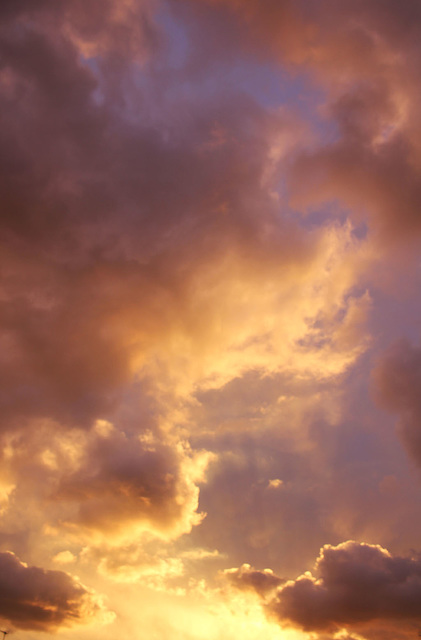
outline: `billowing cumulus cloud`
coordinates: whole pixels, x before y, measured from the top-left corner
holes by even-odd
[[[420,621],[419,601],[421,596],[421,561],[417,558],[394,556],[381,546],[349,541],[336,546],[324,545],[315,566],[315,575],[308,572],[293,581],[289,582],[279,590],[277,597],[270,605],[270,609],[283,621],[288,621],[308,631],[351,627],[372,621],[387,620],[403,623]]]
[[[70,575],[62,571],[47,570],[34,566],[29,566],[21,561],[12,553],[0,553],[0,617],[20,629],[30,629],[40,631],[53,631],[62,626],[69,626],[80,623],[105,622],[113,619],[113,614],[106,610],[98,597]]]
[[[190,531],[192,526],[199,523],[205,514],[198,513],[198,482],[204,480],[204,472],[211,456],[207,452],[193,453],[179,443],[172,444],[151,435],[127,435],[103,420],[88,434],[83,431],[71,431],[65,436],[58,436],[50,429],[39,430],[37,438],[30,440],[23,433],[9,440],[8,452],[3,461],[3,472],[10,482],[15,478],[5,511],[5,520],[12,529],[29,527],[35,530],[39,527],[50,536],[54,545],[58,536],[70,536],[73,544],[87,542],[96,544],[106,541],[111,545],[137,539],[145,533],[159,538],[170,539]],[[31,474],[25,482],[25,474],[30,468]],[[37,516],[37,504],[44,508]]]
[[[202,479],[207,459],[191,459],[182,450],[166,446],[162,443],[142,442],[137,438],[129,438],[120,432],[89,441],[75,470],[62,476],[51,498],[61,504],[69,503],[76,506],[74,518],[58,523],[62,526],[80,527],[111,539],[114,535],[125,538],[136,536],[136,531],[148,531],[170,538],[190,531],[192,525],[199,522],[203,516],[196,513],[198,502],[198,489],[193,481]]]

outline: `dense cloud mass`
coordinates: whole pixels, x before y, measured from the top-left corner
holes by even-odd
[[[112,614],[107,613],[98,597],[67,573],[60,571],[45,570],[34,566],[29,566],[23,563],[12,553],[0,553],[0,617],[20,629],[29,629],[41,631],[51,631],[63,626],[68,626],[79,623],[96,622],[102,618],[104,622],[109,621],[113,618]]]
[[[378,545],[371,545],[349,541],[334,547],[328,544],[322,549],[315,566],[315,576],[307,573],[281,588],[275,602],[270,605],[280,620],[289,620],[306,630],[333,629],[343,626],[352,626],[364,622],[386,619],[406,622],[420,619],[419,605],[421,594],[421,563],[419,558],[393,556],[386,550]]]
[[[60,3],[56,10],[17,3],[19,38],[14,37],[7,22],[2,29],[4,127],[2,145],[5,151],[1,193],[5,209],[2,235],[5,246],[2,324],[4,347],[2,418],[4,427],[32,416],[48,416],[74,426],[89,424],[113,409],[136,371],[161,363],[164,375],[168,367],[196,377],[216,375],[213,350],[238,349],[242,341],[258,338],[267,328],[252,324],[234,337],[232,324],[244,313],[245,301],[267,278],[285,281],[284,294],[288,296],[292,280],[305,278],[312,263],[325,259],[316,233],[306,239],[291,223],[279,223],[276,203],[267,191],[274,168],[271,139],[290,128],[291,117],[266,113],[255,101],[231,95],[198,104],[196,122],[184,122],[170,103],[162,109],[163,132],[142,112],[134,119],[122,75],[115,90],[100,83],[110,79],[107,65],[95,76],[89,65],[83,65],[76,45],[67,31],[85,12],[78,4]],[[130,31],[136,23],[130,11],[120,16],[115,4],[112,14],[117,13]],[[50,32],[48,20],[59,21],[62,30]],[[260,304],[271,304],[274,296],[270,290]],[[87,33],[94,39],[104,32],[88,29]],[[135,100],[143,104],[141,89]],[[96,24],[87,11],[86,21]],[[256,365],[255,357],[246,366]]]
[[[118,618],[104,630],[104,640],[120,635],[150,638],[300,640],[306,632],[339,640],[408,640],[419,622],[421,571],[418,557],[421,486],[407,455],[421,465],[421,353],[419,348],[421,205],[421,7],[412,0],[3,0],[0,4],[0,587],[0,616],[29,640],[35,631],[65,633],[70,624],[112,622],[96,593],[104,593]],[[80,640],[95,640],[103,632],[88,625]],[[321,548],[313,575],[307,570]]]

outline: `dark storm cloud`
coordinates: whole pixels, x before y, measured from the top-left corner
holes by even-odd
[[[287,621],[308,631],[333,629],[344,626],[349,627],[372,621],[384,620],[408,622],[420,620],[421,616],[419,605],[421,594],[421,561],[417,558],[394,556],[380,546],[349,541],[336,546],[324,545],[315,566],[315,575],[307,573],[281,587],[276,598],[269,606],[271,611],[282,621]]]
[[[29,629],[38,631],[51,632],[60,627],[97,620],[99,622],[106,612],[97,597],[70,575],[61,571],[45,570],[35,566],[29,566],[23,563],[12,553],[0,553],[0,616],[15,627],[19,629]]]

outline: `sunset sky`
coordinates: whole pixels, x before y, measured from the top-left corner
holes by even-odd
[[[18,640],[228,640],[416,640],[421,622],[421,3],[417,0],[0,0],[0,186],[1,226],[0,359],[0,626]]]

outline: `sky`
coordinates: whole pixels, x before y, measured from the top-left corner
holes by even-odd
[[[411,0],[2,0],[0,7],[0,201],[1,205],[0,376],[0,626],[18,640],[114,640],[412,640],[421,630],[421,296],[421,3]]]

